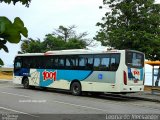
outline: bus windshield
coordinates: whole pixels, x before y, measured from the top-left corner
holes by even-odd
[[[126,51],[126,65],[130,67],[140,68],[144,66],[144,54],[139,52],[131,51]]]

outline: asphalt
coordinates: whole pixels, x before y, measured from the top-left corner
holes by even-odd
[[[74,96],[65,91],[54,90],[50,89],[46,90],[42,90],[38,88],[32,89],[24,89],[23,86],[14,85],[11,80],[8,81],[4,80],[0,80],[0,119],[7,120],[5,119],[20,120],[57,120],[83,120],[81,119],[90,120],[105,120],[108,115],[113,114],[124,114],[124,115],[128,114],[130,118],[137,114],[149,114],[147,113],[153,114],[158,116],[156,120],[160,120],[158,118],[160,109],[160,105],[157,101],[149,102],[154,100],[148,97],[156,98],[151,93],[147,92],[131,94],[123,95],[107,94],[96,97],[90,95],[78,96]],[[160,100],[160,96],[156,95]]]
[[[117,94],[112,94],[106,93],[106,95],[118,97],[121,97],[131,99],[141,100],[145,101],[158,102],[160,103],[160,93],[158,92],[146,91],[142,91],[144,92],[133,93],[129,93],[125,95]]]
[[[106,96],[109,96],[122,97],[130,99],[134,99],[147,101],[156,102],[160,102],[160,91],[158,92],[153,91],[155,92],[152,91],[142,91],[144,92],[133,93],[129,93],[124,95],[120,94],[117,94],[105,93]],[[0,84],[3,83],[12,83],[12,80],[7,80],[3,79],[3,81],[1,78],[0,83]]]
[[[154,92],[154,93],[151,91],[143,91],[145,92],[136,93],[132,95],[133,94],[129,95],[128,96],[139,99],[140,100],[151,101],[156,102],[160,102],[160,92]]]

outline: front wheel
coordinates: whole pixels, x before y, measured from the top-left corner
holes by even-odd
[[[30,88],[29,83],[29,82],[28,78],[25,78],[23,82],[23,85],[25,89],[26,89]]]
[[[81,90],[81,86],[79,82],[73,82],[71,85],[71,89],[72,95],[78,96],[81,95],[82,91]]]

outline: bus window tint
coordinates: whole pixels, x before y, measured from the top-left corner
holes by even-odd
[[[16,57],[14,66],[16,70],[17,69],[18,69],[22,67],[22,59],[20,57]]]
[[[85,67],[85,64],[86,62],[84,57],[80,57],[79,60],[79,65],[80,69]]]
[[[111,57],[110,70],[112,71],[116,71],[118,68],[120,60],[120,55],[118,54],[112,54]]]
[[[53,64],[54,58],[50,56],[44,57],[46,56],[42,57],[41,62],[41,67],[40,68],[52,69],[53,68]]]
[[[93,68],[93,56],[89,55],[84,56],[86,57],[86,63],[85,67],[86,65],[85,69],[90,70],[94,69]]]
[[[54,56],[27,56],[23,57],[23,63],[22,67],[25,68],[46,69],[70,69],[85,70],[89,70],[106,71],[116,71],[118,67],[120,58],[119,59],[120,55],[118,54],[100,54],[98,55],[74,55],[58,56],[60,55]],[[139,57],[140,59],[140,56]],[[21,63],[22,65],[22,62]]]
[[[30,68],[30,62],[29,57],[23,57],[23,63],[22,67],[25,68]]]
[[[116,71],[118,68],[120,60],[120,54],[104,54],[106,55],[102,54],[104,55],[95,55],[94,60],[94,70],[105,71]]]
[[[64,67],[65,63],[65,61],[64,57],[59,56],[58,59],[58,66],[59,68]]]
[[[143,63],[144,59],[144,55],[140,53],[133,52],[129,51],[127,51],[126,54],[126,65],[132,67],[142,67],[145,65]]]
[[[53,66],[53,68],[57,68],[58,66],[58,57],[54,57],[52,62]]]
[[[76,69],[77,66],[78,68],[78,58],[75,56],[66,56],[66,68],[71,69]]]
[[[109,70],[109,66],[110,58],[108,57],[104,58],[101,58],[101,61],[100,70],[105,70],[103,71],[108,70]]]
[[[109,70],[109,60],[110,62],[109,58],[110,60],[109,55],[95,55],[94,58],[94,70],[98,70],[103,71]]]
[[[100,60],[100,58],[94,58],[94,70],[99,70]]]

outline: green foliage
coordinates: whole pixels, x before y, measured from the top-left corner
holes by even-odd
[[[22,34],[25,38],[26,37],[28,36],[28,32],[26,27],[24,27],[24,24],[22,20],[18,17],[15,18],[13,24],[8,18],[4,17],[0,17],[0,51],[2,48],[5,52],[9,52],[7,47],[6,45],[7,41],[11,43],[19,43],[19,41],[21,40],[21,36]],[[2,59],[0,63],[1,64],[3,64]]]
[[[100,31],[98,33],[94,39],[95,39],[102,42],[102,45],[105,45],[113,47],[119,49],[133,49],[141,51],[145,53],[146,54],[146,58],[152,60],[160,60],[160,5],[158,4],[154,4],[154,0],[103,0],[104,7],[105,6],[109,6],[111,10],[110,12],[106,12],[105,17],[101,18],[103,22],[98,22],[97,25],[101,27]]]
[[[32,1],[30,0],[0,0],[0,2],[4,2],[10,4],[12,1],[14,5],[18,2],[21,2],[23,4],[21,5],[26,5],[28,7],[30,2]]]
[[[84,41],[73,38],[74,39],[70,39],[69,42],[66,43],[65,48],[66,49],[82,49],[86,47],[86,42]]]
[[[1,59],[0,57],[0,68],[2,64],[3,65],[4,64],[2,60]]]
[[[76,34],[76,31],[74,29],[77,27],[74,25],[67,27],[65,27],[61,25],[60,24],[59,28],[54,30],[53,35],[56,37],[60,38],[66,42],[68,42],[68,40],[73,38],[81,40],[83,39],[84,40],[83,38],[88,35],[88,34],[89,33],[85,32],[78,34]]]
[[[45,52],[51,50],[58,50],[65,49],[65,45],[66,43],[62,38],[53,36],[52,34],[48,34],[48,36],[47,34],[43,42],[42,43],[42,52]]]
[[[26,27],[24,27],[24,24],[22,20],[18,17],[15,18],[13,24],[7,17],[3,16],[0,16],[0,51],[2,48],[5,52],[9,52],[7,47],[6,44],[7,42],[14,43],[19,43],[19,42],[21,39],[21,35],[25,36],[23,37],[28,37],[28,31]],[[29,2],[32,0],[0,0],[0,2],[4,2],[10,4],[12,1],[14,5],[18,2],[20,2],[24,5],[29,6]],[[3,65],[4,64],[2,60],[0,58],[0,65]]]
[[[54,50],[71,49],[80,49],[85,48],[87,44],[85,40],[84,42],[85,39],[83,39],[83,35],[78,35],[74,34],[74,35],[70,33],[71,34],[67,34],[66,40],[68,41],[65,41],[65,37],[63,35],[65,34],[60,34],[60,32],[57,32],[58,30],[55,32],[58,34],[47,34],[44,39],[42,43],[40,40],[35,40],[31,39],[31,38],[27,40],[23,40],[22,44],[21,45],[21,51],[24,53],[36,53],[34,52],[38,53]],[[76,31],[72,31],[73,34]],[[74,36],[79,36],[79,38],[77,37]]]
[[[0,17],[0,38],[4,38],[2,39],[11,43],[17,43],[19,42],[21,38],[21,34],[25,37],[29,36],[28,35],[28,32],[26,27],[24,27],[24,24],[22,20],[18,17],[15,18],[13,24],[8,18],[4,17]]]
[[[30,39],[23,40],[21,46],[21,51],[22,49],[21,53],[27,53],[25,52],[33,53],[31,52],[35,53],[33,52],[39,52],[37,53],[42,52],[42,49],[40,48],[42,48],[40,39],[36,40],[31,39],[33,38],[28,38]]]

